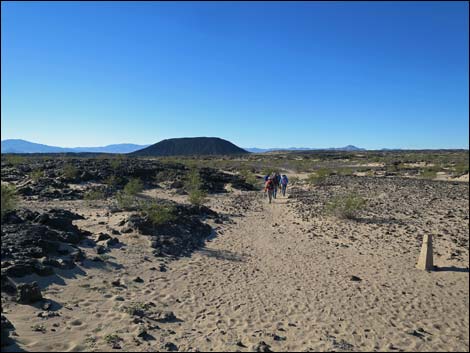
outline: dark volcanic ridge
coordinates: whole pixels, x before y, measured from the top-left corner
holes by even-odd
[[[15,166],[2,160],[1,177],[2,181],[15,184],[18,195],[26,199],[35,199],[44,200],[51,199],[72,200],[83,199],[86,192],[96,189],[87,184],[91,182],[99,183],[108,198],[124,187],[127,182],[133,178],[139,178],[143,183],[145,188],[157,187],[161,183],[168,182],[170,188],[184,192],[184,181],[190,170],[182,164],[176,163],[163,163],[155,160],[125,159],[119,160],[118,165],[112,166],[113,159],[63,159],[52,158],[48,159],[36,159],[26,160]],[[227,192],[225,188],[227,184],[231,184],[233,188],[241,190],[253,190],[253,186],[245,181],[242,176],[226,173],[210,168],[201,168],[198,170],[202,181],[202,189],[209,193],[223,193]],[[31,173],[38,170],[42,172],[41,176],[38,180],[34,180],[30,177]],[[70,167],[73,171],[73,175],[64,175],[64,170]],[[108,181],[111,177],[115,177],[115,185],[111,186]],[[82,184],[82,188],[71,188],[70,184]]]
[[[250,153],[245,150],[224,139],[213,137],[196,137],[194,138],[181,138],[167,139],[159,142],[146,148],[130,153],[131,156],[171,156],[186,155],[222,155],[245,154]]]

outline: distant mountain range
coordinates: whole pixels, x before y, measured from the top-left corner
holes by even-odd
[[[245,154],[249,152],[224,139],[213,137],[195,137],[193,138],[180,138],[166,139],[148,147],[131,153],[132,156],[165,156],[188,155],[218,155],[241,154]]]
[[[150,145],[124,144],[114,144],[101,147],[83,147],[67,148],[45,145],[31,142],[19,139],[9,139],[1,141],[1,153],[65,153],[72,152],[79,153],[83,152],[102,153],[128,153],[148,147]]]
[[[81,147],[67,148],[35,143],[19,139],[8,139],[1,141],[1,153],[82,153],[86,152],[93,153],[117,153],[124,154],[128,153],[138,156],[147,156],[152,155],[156,156],[173,155],[206,154],[237,154],[249,152],[256,153],[262,153],[276,151],[304,151],[315,150],[348,151],[361,151],[365,149],[350,145],[338,148],[316,148],[300,147],[278,148],[241,148],[228,141],[219,138],[201,137],[195,138],[187,138],[169,139],[161,141],[153,145],[124,144],[114,144],[101,147]]]
[[[360,148],[352,145],[348,145],[348,146],[337,148],[310,148],[304,147],[274,148],[269,148],[265,149],[257,148],[245,148],[247,151],[255,153],[262,153],[276,151],[300,151],[321,150],[342,151],[361,151],[365,150],[364,148]]]

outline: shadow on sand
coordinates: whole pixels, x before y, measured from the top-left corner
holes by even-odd
[[[460,267],[452,266],[441,267],[435,266],[435,267],[434,271],[439,272],[454,272],[469,273],[469,268]]]
[[[7,342],[12,343],[2,348],[1,347],[1,352],[27,352],[27,351],[19,347],[18,345],[14,340],[15,337],[11,337],[9,338],[8,338]]]
[[[73,269],[55,269],[55,273],[51,275],[47,276],[40,276],[36,274],[33,274],[21,277],[14,277],[10,278],[17,284],[22,283],[30,283],[36,281],[42,289],[46,288],[53,284],[62,286],[67,284],[64,279],[76,279],[80,277],[86,276],[86,272],[76,265]]]
[[[204,249],[199,250],[198,253],[208,257],[214,258],[218,260],[224,260],[228,261],[241,262],[245,261],[245,260],[244,256],[237,254],[227,250],[217,250],[204,248]]]

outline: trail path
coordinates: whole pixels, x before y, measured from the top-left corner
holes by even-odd
[[[85,269],[87,273],[64,274],[57,283],[50,284],[44,295],[71,308],[60,317],[46,321],[47,329],[54,322],[60,323],[56,333],[31,333],[30,326],[40,319],[27,320],[32,315],[31,307],[23,306],[8,316],[17,327],[20,347],[30,350],[109,350],[104,338],[113,333],[122,338],[120,345],[124,351],[150,351],[177,348],[181,351],[262,351],[270,347],[271,351],[382,350],[468,350],[468,273],[426,273],[414,269],[414,254],[383,254],[374,248],[339,247],[330,241],[332,236],[316,237],[306,231],[309,225],[300,221],[287,205],[293,199],[277,198],[271,206],[259,193],[243,195],[244,204],[234,203],[235,209],[227,206],[232,199],[225,196],[213,199],[211,205],[215,210],[243,214],[230,223],[219,226],[217,234],[205,247],[190,257],[167,263],[168,272],[155,271],[149,248],[141,237],[126,237],[127,251],[114,250],[111,254],[114,262],[123,266]],[[149,333],[155,339],[137,342],[138,324],[127,314],[120,311],[120,307],[132,302],[143,303],[153,302],[160,308],[173,311],[179,322],[161,324]],[[117,276],[129,285],[124,289],[109,287],[109,282]],[[138,275],[145,281],[141,284],[130,283]],[[352,275],[360,277],[362,281],[351,281]]]

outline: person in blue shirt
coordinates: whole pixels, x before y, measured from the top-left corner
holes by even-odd
[[[288,183],[288,179],[286,175],[282,175],[281,180],[281,187],[282,195],[285,196],[286,190]]]

